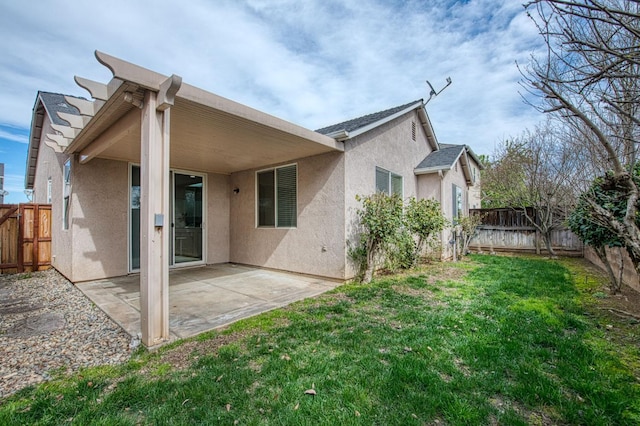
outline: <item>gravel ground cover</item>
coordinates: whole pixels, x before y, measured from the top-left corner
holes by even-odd
[[[29,274],[0,275],[0,397],[5,397],[24,387],[45,381],[55,374],[62,372],[72,373],[83,367],[121,363],[129,360],[131,337],[88,299],[76,287],[54,270]]]

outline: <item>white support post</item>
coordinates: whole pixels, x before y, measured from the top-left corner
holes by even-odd
[[[169,150],[170,146],[169,129],[169,109],[157,112],[157,92],[147,91],[145,95],[141,124],[141,225],[140,248],[140,297],[142,342],[149,348],[169,339],[169,258],[169,240],[170,236],[169,223]]]

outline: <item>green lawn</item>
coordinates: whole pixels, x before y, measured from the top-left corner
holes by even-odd
[[[601,277],[585,271],[582,260],[554,261],[513,257],[473,256],[461,263],[432,265],[412,275],[386,277],[367,285],[345,285],[326,295],[237,323],[221,333],[210,333],[191,341],[178,343],[153,354],[139,353],[123,367],[90,369],[72,377],[62,377],[0,401],[0,424],[249,424],[368,425],[479,424],[570,424],[609,425],[640,424],[640,339],[637,322],[606,315],[595,306],[603,284]],[[317,395],[304,394],[312,389]]]

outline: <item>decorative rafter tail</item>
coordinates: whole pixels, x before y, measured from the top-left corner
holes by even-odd
[[[70,104],[78,109],[81,115],[93,117],[95,114],[104,103],[103,101],[90,101],[83,99],[67,96],[65,96],[65,100]]]

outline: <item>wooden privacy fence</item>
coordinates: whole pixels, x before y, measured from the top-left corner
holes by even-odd
[[[528,221],[522,209],[502,208],[498,209],[470,209],[470,215],[482,215],[482,223],[477,229],[477,234],[470,243],[469,249],[476,251],[484,251],[531,252],[540,253],[545,251],[545,246],[542,235]],[[583,256],[583,245],[579,238],[568,229],[564,228],[552,231],[551,240],[552,247],[558,254],[578,256]],[[531,217],[535,217],[535,211],[530,207],[526,213]]]
[[[51,263],[51,204],[27,204],[11,205],[1,204],[0,209],[0,273],[17,273],[44,270],[49,268]]]

